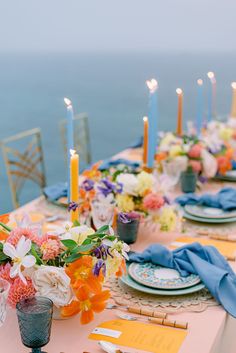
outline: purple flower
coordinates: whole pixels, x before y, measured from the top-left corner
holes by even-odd
[[[106,260],[109,254],[112,258],[113,257],[110,253],[109,251],[109,247],[106,245],[103,244],[98,247],[94,249],[92,255],[96,257],[97,259],[101,259]]]
[[[132,221],[140,219],[140,215],[136,212],[133,211],[128,213],[122,213],[124,212],[119,213],[118,218],[118,220],[122,223],[127,224],[132,222]]]
[[[201,175],[199,176],[199,180],[201,183],[205,183],[209,180],[207,178]]]
[[[93,189],[94,187],[94,181],[89,179],[87,179],[83,181],[81,185],[81,189],[82,187],[85,191],[89,191]]]
[[[166,196],[163,196],[163,198],[165,202],[166,203],[170,205],[171,203],[170,199]]]
[[[95,276],[99,276],[101,270],[102,270],[104,277],[106,274],[106,265],[104,261],[100,259],[101,260],[98,260],[93,268],[93,273]]]
[[[123,189],[123,184],[118,182],[116,186],[116,192],[120,194],[122,193]]]
[[[101,181],[101,185],[99,187],[98,185],[98,190],[106,197],[111,193],[115,191],[115,185],[113,183],[106,179],[102,179]]]
[[[69,213],[71,211],[76,211],[76,210],[78,207],[79,206],[78,203],[74,202],[70,202],[68,208]]]

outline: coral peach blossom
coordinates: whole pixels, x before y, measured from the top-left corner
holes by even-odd
[[[16,278],[10,288],[9,294],[8,297],[8,302],[10,306],[14,308],[19,301],[23,299],[29,298],[35,295],[36,293],[36,291],[31,280],[32,279],[26,278],[26,283],[28,284],[24,284],[20,278]]]
[[[60,252],[60,242],[58,238],[56,237],[49,237],[43,241],[40,248],[41,251],[43,256],[43,260],[47,260],[46,261],[55,259],[59,254]]]
[[[202,168],[201,162],[196,160],[191,160],[190,159],[189,164],[192,168],[194,172],[199,173],[201,172]]]
[[[143,204],[145,208],[151,211],[155,211],[159,209],[163,206],[165,202],[163,197],[155,193],[149,193],[149,194],[145,196],[143,200]]]
[[[39,246],[41,245],[41,239],[29,228],[22,228],[18,227],[11,231],[11,232],[8,238],[7,237],[7,242],[15,246],[17,245],[19,241],[22,236],[25,236],[26,239],[30,239],[33,242]]]
[[[200,158],[201,154],[202,147],[200,145],[196,144],[194,145],[190,148],[190,149],[188,153],[188,156],[191,158]]]

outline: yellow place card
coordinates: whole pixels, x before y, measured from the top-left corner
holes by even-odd
[[[174,243],[171,244],[171,247],[177,247],[182,246],[185,244],[193,243],[194,242],[198,242],[202,245],[207,246],[205,245],[210,245],[216,247],[219,252],[228,259],[234,259],[236,254],[236,243],[220,240],[209,239],[194,237],[190,237],[186,236],[184,237],[180,237],[176,239]]]
[[[95,329],[101,328],[121,332],[118,338],[114,338],[109,336],[93,333],[89,334],[89,339],[98,340],[103,340],[108,341],[121,346],[129,347],[142,350],[149,352],[156,353],[178,353],[181,346],[187,334],[185,330],[174,328],[164,327],[156,325],[134,321],[127,321],[118,319],[102,323]]]

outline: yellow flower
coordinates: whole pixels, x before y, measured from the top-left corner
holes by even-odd
[[[181,155],[181,154],[183,151],[181,146],[179,145],[175,145],[171,147],[169,151],[169,156],[171,157],[175,157]]]
[[[229,141],[232,138],[233,134],[233,129],[225,127],[223,128],[219,131],[219,135],[221,139],[225,141]]]
[[[73,227],[69,228],[69,226],[66,230],[66,233],[61,237],[64,239],[71,239],[77,242],[79,246],[80,245],[81,245],[87,237],[89,235],[93,234],[95,231],[91,228],[85,225],[80,225],[82,226]]]
[[[171,133],[167,133],[163,138],[161,141],[160,146],[161,147],[167,146],[172,142],[176,140],[176,137]]]
[[[122,261],[122,257],[113,256],[113,258],[110,256],[109,255],[106,261],[106,278],[111,278],[109,277],[115,276],[115,275],[118,271],[121,265]]]
[[[117,201],[118,207],[121,212],[129,212],[134,210],[135,205],[132,197],[128,195],[124,194],[125,195],[119,194],[118,193],[116,200],[117,198]]]
[[[144,171],[142,171],[137,177],[138,182],[136,190],[138,194],[142,196],[143,195],[148,191],[152,189],[153,188],[154,180],[153,175],[148,173]]]
[[[177,216],[173,208],[169,206],[167,206],[162,209],[162,211],[159,220],[160,225],[161,225],[160,229],[163,231],[171,231],[175,230],[177,223]]]

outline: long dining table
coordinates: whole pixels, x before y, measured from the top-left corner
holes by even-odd
[[[236,340],[234,336],[236,332],[236,320],[228,314],[220,305],[216,306],[208,307],[204,312],[179,312],[169,315],[170,319],[187,322],[189,323],[187,335],[182,344],[179,353],[236,353]],[[97,314],[94,321],[87,325],[81,325],[78,316],[65,320],[53,320],[51,338],[50,342],[43,350],[49,353],[81,353],[85,352],[94,353],[102,353],[101,349],[96,341],[88,339],[88,335],[101,323],[107,321],[116,319],[116,315],[114,310],[104,310],[101,314]],[[0,352],[15,353],[20,353],[29,352],[28,348],[24,347],[21,341],[17,320],[16,311],[12,309],[8,309],[7,317],[5,323],[0,329]],[[12,215],[21,214],[24,212],[31,212],[42,211],[47,204],[47,200],[42,196],[14,211]],[[150,244],[156,242],[154,233],[147,237],[140,235],[136,243],[131,246],[131,250],[141,251]],[[137,159],[138,151],[127,150],[116,156],[124,158]],[[146,352],[125,346],[124,350],[131,353],[140,352],[144,353]],[[50,205],[50,209],[54,208],[55,213],[64,212],[56,206]],[[215,190],[219,189],[223,184],[218,183],[211,186]],[[236,272],[236,266],[235,262],[229,262],[232,267]],[[154,353],[158,353],[157,349]]]

